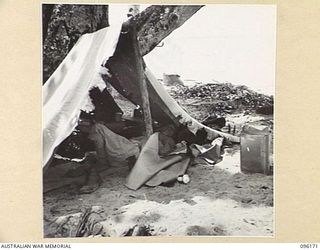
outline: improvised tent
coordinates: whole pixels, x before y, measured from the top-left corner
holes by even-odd
[[[119,23],[90,34],[86,34],[81,37],[57,69],[43,86],[43,167],[47,164],[55,149],[63,140],[69,136],[77,125],[81,110],[85,106],[88,99],[88,91],[94,86],[96,77],[101,77],[108,82],[121,94],[135,104],[141,104],[141,100],[139,88],[139,81],[135,71],[133,47],[134,42],[130,33],[120,35],[121,31],[121,24]],[[208,134],[208,139],[212,140],[218,136],[224,137],[233,142],[239,142],[239,138],[235,136],[218,131],[205,126],[193,118],[182,108],[177,103],[167,92],[160,82],[156,79],[150,70],[146,66],[145,74],[149,96],[151,113],[153,119],[164,124],[177,124],[187,122],[189,130],[194,133],[199,129],[204,128]]]

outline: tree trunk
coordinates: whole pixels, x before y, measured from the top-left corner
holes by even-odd
[[[65,4],[51,5],[43,4],[43,30],[47,30],[43,32],[43,84],[49,78],[65,57],[82,34],[93,32],[108,26],[108,5],[77,5]],[[50,8],[52,7],[51,14],[50,16]]]
[[[49,22],[51,18],[54,7],[54,4],[43,4],[42,7],[42,36],[43,42],[44,42],[47,36],[47,34]]]
[[[153,49],[164,39],[171,33],[182,25],[190,18],[199,10],[204,6],[202,5],[155,5],[149,7],[145,10],[133,18],[129,19],[124,25],[124,29],[130,29],[134,22],[136,25],[140,51],[143,56],[149,53]]]

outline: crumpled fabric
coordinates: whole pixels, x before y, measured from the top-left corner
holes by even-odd
[[[151,135],[146,143],[142,149],[140,154],[133,168],[127,177],[125,185],[129,188],[135,190],[139,188],[148,181],[160,171],[163,169],[167,168],[172,165],[178,163],[187,157],[184,155],[170,155],[162,158],[159,154],[159,134],[158,132]]]
[[[150,136],[148,140],[142,149],[140,154],[134,166],[128,176],[125,185],[129,188],[135,190],[139,189],[142,185],[155,186],[174,180],[179,176],[185,173],[191,161],[191,156],[186,153],[176,154],[172,154],[168,153],[164,156],[159,153],[164,151],[158,148],[166,144],[164,143],[159,143],[159,133],[157,132]],[[202,156],[213,161],[217,161],[221,160],[221,149],[223,138],[218,138],[210,144],[201,146],[194,144],[190,147],[194,147],[197,151],[200,157]]]
[[[221,137],[218,137],[209,144],[201,145],[193,144],[192,147],[193,147],[199,151],[199,157],[211,161],[209,162],[217,163],[221,161],[222,159],[222,148],[223,140],[225,140]]]
[[[126,161],[129,157],[133,156],[137,157],[139,154],[139,146],[124,137],[117,134],[112,131],[106,126],[101,123],[97,123],[93,125],[89,135],[89,139],[93,140],[95,144],[95,148],[97,153],[98,162],[106,164],[109,164],[113,166],[119,166],[127,163]]]

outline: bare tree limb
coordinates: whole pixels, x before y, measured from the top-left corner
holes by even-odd
[[[190,18],[199,10],[204,6],[202,5],[153,5],[148,8],[126,22],[123,27],[125,29],[130,29],[134,22],[137,28],[137,33],[141,55],[143,56],[147,54],[152,50],[165,38],[176,29],[182,25]]]

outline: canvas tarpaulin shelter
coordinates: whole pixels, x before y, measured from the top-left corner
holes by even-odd
[[[88,99],[88,91],[94,84],[94,79],[101,74],[105,77],[107,73],[101,73],[102,69],[108,72],[106,68],[100,66],[105,65],[114,77],[107,79],[117,90],[131,101],[137,104],[141,101],[138,82],[130,64],[132,60],[131,46],[133,41],[126,39],[126,35],[119,37],[121,29],[121,24],[119,23],[90,34],[86,34],[81,37],[67,56],[43,87],[43,167],[48,162],[53,153],[55,148],[67,137],[72,133],[77,124],[81,109],[86,103]],[[208,137],[212,139],[220,135],[229,139],[234,142],[239,142],[239,138],[234,136],[217,131],[203,125],[188,115],[167,92],[164,88],[152,74],[150,70],[146,67],[145,74],[149,95],[152,117],[158,121],[168,123],[187,122],[190,131],[195,132],[201,128],[205,128],[208,133]]]
[[[48,162],[53,152],[55,147],[59,145],[67,136],[69,136],[76,126],[80,113],[80,109],[85,105],[88,98],[88,92],[93,83],[93,79],[99,75],[103,61],[107,60],[113,53],[116,47],[121,29],[121,24],[117,24],[100,30],[91,34],[86,34],[81,37],[67,56],[53,74],[48,80],[43,87],[43,166]]]
[[[169,94],[161,83],[156,78],[149,69],[145,65],[145,76],[149,99],[152,118],[157,121],[167,124],[174,124],[178,126],[181,123],[188,123],[189,130],[194,133],[199,129],[204,128],[208,134],[208,139],[212,140],[218,136],[221,136],[227,138],[233,142],[239,142],[239,137],[220,132],[205,126],[190,116]],[[120,35],[117,48],[113,56],[107,61],[106,66],[111,73],[113,77],[108,79],[108,81],[117,91],[135,104],[142,106],[141,99],[139,78],[137,73],[135,55],[133,47],[134,40],[131,38],[133,37],[130,32]]]

